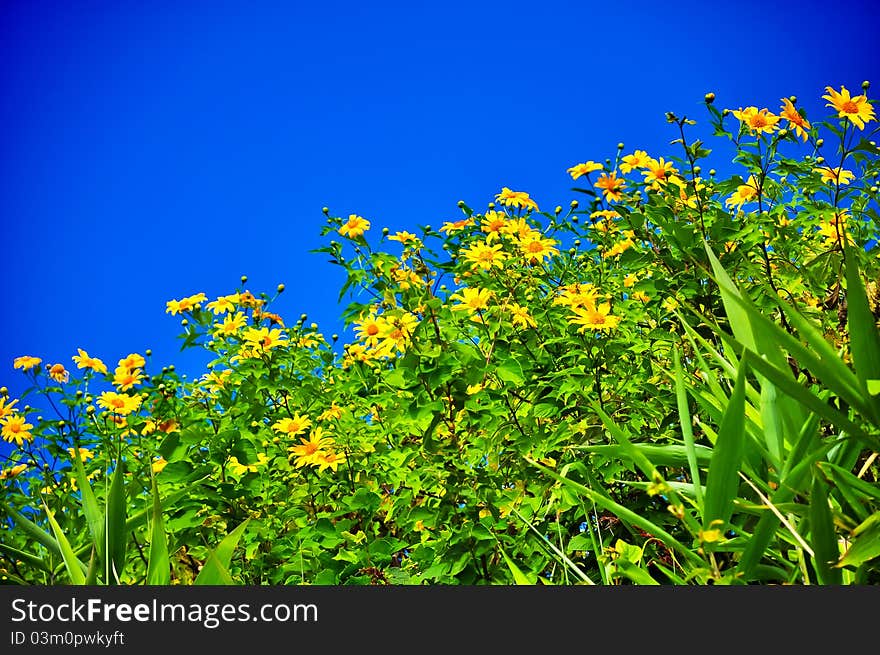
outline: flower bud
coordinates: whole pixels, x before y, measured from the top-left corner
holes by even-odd
[[[557,217],[562,211],[562,207],[560,206],[556,206],[554,212]]]
[[[816,146],[818,147],[822,147],[824,144],[824,139],[821,139],[821,138],[816,141]]]
[[[694,174],[696,175],[700,175],[701,171],[701,167],[699,166],[695,166],[693,170]]]
[[[823,164],[825,161],[824,157],[820,156],[815,159],[817,164]]]
[[[573,243],[575,247],[580,247],[581,243],[581,241],[580,239],[576,239]]]
[[[278,284],[278,285],[276,289],[277,293],[283,293],[286,287],[285,286],[283,283]]]
[[[339,337],[339,335],[334,333],[331,336],[332,341],[334,342],[338,341]]]
[[[729,109],[725,108],[722,112],[722,116],[725,116],[729,115],[730,111]]]
[[[797,96],[793,95],[792,94],[789,98],[789,101],[794,104],[795,103],[797,103]]]
[[[169,372],[173,372],[175,371],[175,367],[173,364],[168,366],[168,370]]]
[[[76,398],[80,399],[82,398],[84,394],[82,390],[77,390],[75,394]]]
[[[871,193],[875,193],[875,195],[878,191],[878,186],[875,185],[875,186],[870,187],[870,189]]]
[[[240,279],[241,283],[243,284],[247,283],[248,278],[247,277],[246,275],[242,275]]]
[[[87,415],[91,416],[95,414],[96,409],[94,405],[91,405],[87,406],[86,411]]]
[[[310,324],[310,328],[314,330],[317,330],[318,328],[318,324],[313,322],[313,323]]]
[[[864,80],[861,85],[862,89],[866,91],[868,90],[870,86],[870,82],[868,80]]]
[[[716,175],[716,171],[713,167],[713,169],[710,169],[709,174],[710,176],[714,176]]]
[[[387,236],[390,232],[389,228],[387,227],[383,227],[381,232],[383,236]]]
[[[0,387],[0,396],[8,396],[8,388],[4,386],[2,387]]]
[[[464,208],[465,204],[463,200],[459,200],[457,203],[457,207],[460,208]]]
[[[329,208],[325,206],[326,207],[322,207],[322,213],[324,213],[326,215],[330,214],[329,213]]]
[[[495,203],[493,202],[489,202],[488,204],[488,208],[491,210],[495,208]]]
[[[572,209],[576,209],[579,205],[578,201],[576,200],[572,200],[570,204],[570,206]]]
[[[625,146],[626,145],[622,142],[619,142],[617,145],[618,150],[623,150]]]
[[[301,322],[305,322],[303,321],[307,320],[307,314],[303,313],[300,317],[299,320]]]
[[[568,250],[568,254],[573,256],[577,252],[575,248],[571,248]]]
[[[188,326],[189,322],[187,318],[186,320],[185,318],[181,320],[181,325],[185,327]]]
[[[714,102],[715,98],[715,94],[711,92],[707,93],[706,93],[704,97],[704,101],[708,104],[712,104]]]

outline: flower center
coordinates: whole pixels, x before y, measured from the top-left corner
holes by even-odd
[[[374,336],[379,333],[379,329],[377,325],[375,324],[369,324],[366,330],[367,335],[372,336]]]
[[[843,103],[840,110],[848,114],[859,114],[858,105],[854,101],[850,100]]]

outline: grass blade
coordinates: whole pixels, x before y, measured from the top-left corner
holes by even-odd
[[[170,569],[171,569],[161,504],[156,483],[155,476],[151,476],[151,480],[153,503],[153,515],[146,585],[170,585]]]
[[[703,511],[703,499],[695,440],[693,433],[691,416],[688,409],[687,394],[685,387],[683,372],[681,366],[679,348],[673,348],[674,358],[675,386],[678,411],[691,479],[693,484],[695,501],[702,514]]]
[[[49,522],[70,579],[71,583],[75,585],[85,585],[85,574],[86,566],[76,557],[70,544],[45,501],[43,505],[48,517]]]
[[[117,460],[110,487],[107,503],[105,542],[107,555],[106,560],[106,574],[105,581],[108,585],[112,582],[119,583],[125,562],[127,543],[125,490],[124,485],[125,463],[121,456]]]
[[[871,311],[854,253],[847,244],[845,250],[847,291],[846,295],[848,328],[853,364],[862,389],[867,390],[868,380],[880,378],[880,337],[876,325],[876,320]],[[875,425],[880,424],[879,397],[871,397],[872,418]]]
[[[819,475],[814,475],[810,499],[810,538],[815,555],[813,559],[813,563],[818,582],[825,585],[837,585],[842,584],[842,571],[833,565],[840,558],[831,510],[829,505],[826,485]]]
[[[226,536],[214,550],[210,551],[206,562],[193,582],[194,585],[231,585],[235,584],[228,570],[235,549],[250,520],[248,518]]]
[[[72,457],[74,470],[81,495],[82,509],[100,560],[104,559],[104,535],[105,519],[86,474],[82,460],[77,454]]]
[[[499,550],[506,564],[510,570],[516,585],[526,585],[531,586],[534,584],[519,568],[510,558],[499,543]]]

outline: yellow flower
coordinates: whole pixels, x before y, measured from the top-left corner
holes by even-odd
[[[243,475],[249,472],[255,473],[258,471],[258,467],[263,465],[268,461],[268,457],[263,453],[257,453],[257,462],[249,465],[241,464],[236,456],[231,456],[227,464],[231,473],[237,476]]]
[[[516,303],[511,303],[507,305],[507,309],[510,313],[512,322],[515,326],[519,326],[524,328],[533,327],[537,327],[536,322],[529,312],[527,308],[521,306]]]
[[[14,369],[21,369],[26,371],[37,366],[42,362],[41,358],[29,356],[21,356],[15,358],[13,364]]]
[[[519,217],[509,221],[500,229],[503,234],[510,235],[517,239],[521,240],[536,236],[541,236],[541,233],[530,226],[525,217]]]
[[[318,420],[324,421],[325,420],[332,420],[330,419],[339,420],[342,416],[342,408],[335,403],[332,403],[330,408],[325,411],[318,416]]]
[[[0,471],[0,480],[11,479],[19,475],[23,472],[28,468],[27,464],[19,464],[7,470]]]
[[[4,440],[10,443],[15,442],[20,448],[24,441],[30,441],[33,437],[29,431],[35,426],[26,422],[26,417],[19,415],[13,415],[0,420],[1,429],[0,434]]]
[[[495,196],[495,200],[505,206],[527,209],[533,209],[538,212],[538,207],[535,201],[529,197],[529,193],[523,192],[513,191],[507,187],[503,187],[501,192]]]
[[[152,470],[154,474],[159,474],[165,467],[169,463],[161,456],[157,456],[154,460],[151,465]]]
[[[613,220],[619,217],[618,211],[608,209],[610,210],[598,210],[591,213],[589,217],[592,219],[595,218],[599,218],[605,220]]]
[[[307,415],[300,415],[297,411],[292,418],[283,418],[273,424],[272,428],[277,431],[288,436],[294,436],[304,431],[311,426],[311,421]]]
[[[758,194],[758,183],[754,176],[751,174],[746,184],[738,186],[736,191],[729,198],[725,200],[726,207],[740,207],[744,204],[752,201],[756,199]]]
[[[614,257],[621,254],[635,245],[635,243],[632,238],[626,238],[617,242],[609,249],[602,253],[603,258]]]
[[[236,306],[240,301],[240,294],[236,293],[230,295],[220,296],[214,301],[209,302],[206,306],[207,309],[212,311],[216,315],[234,311]]]
[[[402,232],[398,232],[394,235],[388,237],[389,240],[397,241],[403,244],[417,241],[416,235],[405,231]]]
[[[624,156],[621,161],[620,168],[623,173],[628,173],[637,168],[646,168],[648,163],[652,159],[647,155],[646,151],[636,150],[633,154]]]
[[[462,253],[465,259],[471,263],[473,269],[481,269],[487,271],[494,267],[503,268],[503,263],[507,256],[504,252],[501,252],[502,244],[489,245],[488,238],[486,242],[479,242],[473,245]]]
[[[340,227],[338,231],[340,235],[355,238],[363,235],[365,231],[369,230],[370,226],[370,222],[362,217],[355,214],[350,214],[349,219]]]
[[[593,171],[602,170],[603,166],[601,164],[591,161],[588,161],[578,164],[566,170],[571,176],[573,180],[575,180],[584,175],[586,175]]]
[[[492,210],[485,213],[480,228],[482,232],[487,233],[486,243],[490,243],[493,239],[498,237],[504,230],[507,225],[508,218],[506,214]]]
[[[678,308],[679,303],[674,297],[668,297],[661,303],[661,307],[667,312],[671,312]]]
[[[449,297],[459,303],[450,307],[454,311],[459,311],[466,310],[472,313],[486,309],[489,301],[493,298],[494,294],[491,290],[471,288],[467,287]]]
[[[166,313],[174,315],[198,308],[201,302],[203,302],[208,299],[205,294],[201,292],[178,300],[174,299],[166,302]]]
[[[541,261],[552,256],[559,252],[555,246],[558,242],[552,239],[546,238],[542,238],[539,233],[519,241],[519,248],[523,255],[528,259]]]
[[[129,369],[133,369],[144,368],[146,362],[145,361],[144,357],[136,353],[130,353],[127,357],[118,361],[117,367],[123,367]]]
[[[847,215],[844,210],[832,215],[827,221],[823,221],[818,227],[819,234],[824,237],[826,243],[829,244],[845,237],[850,244],[854,243],[852,236],[846,230]]]
[[[78,348],[78,355],[72,356],[73,361],[77,364],[77,368],[80,369],[87,368],[103,374],[107,374],[107,368],[103,361],[97,358],[90,357],[87,352],[82,349]]]
[[[638,300],[646,304],[651,298],[643,291],[639,290],[635,291],[631,294],[632,299]]]
[[[625,288],[629,288],[633,286],[638,279],[638,276],[633,273],[625,275],[623,282]]]
[[[8,398],[4,396],[0,396],[0,419],[2,419],[12,415],[16,411],[13,406],[19,402],[17,399],[7,403]]]
[[[666,162],[663,157],[658,160],[651,158],[645,163],[646,170],[642,171],[646,183],[651,183],[656,187],[669,181],[670,177],[674,175],[677,171],[671,162]]]
[[[368,346],[375,346],[383,336],[387,330],[388,324],[383,316],[369,315],[355,326],[355,330],[357,338],[363,341]]]
[[[440,232],[447,232],[449,235],[466,227],[474,224],[473,219],[467,218],[452,222],[448,221],[444,222],[440,229]]]
[[[577,332],[582,332],[587,329],[600,330],[607,330],[615,327],[620,323],[621,318],[610,314],[610,303],[606,302],[594,308],[574,308],[575,315],[569,319],[569,324],[582,326]]]
[[[280,329],[270,329],[266,327],[258,328],[251,327],[244,331],[243,336],[246,345],[256,350],[260,349],[267,351],[280,345],[284,345],[282,341],[284,337]]]
[[[795,130],[797,136],[802,138],[806,142],[808,138],[807,130],[811,130],[811,125],[797,110],[788,98],[782,98],[783,105],[781,107],[780,117],[788,120],[788,128]]]
[[[841,167],[834,169],[827,167],[813,168],[813,172],[821,173],[822,181],[832,184],[845,185],[850,183],[855,177],[852,171],[842,169]]]
[[[764,132],[771,133],[778,128],[777,124],[780,120],[780,117],[773,114],[766,108],[759,110],[757,107],[752,106],[732,111],[733,115],[740,120],[742,126],[747,127],[749,131],[753,134],[759,135]]]
[[[319,451],[315,453],[312,464],[318,466],[318,473],[323,472],[326,468],[330,468],[332,471],[336,472],[340,463],[344,462],[346,458],[344,454],[334,451]]]
[[[120,366],[115,369],[113,383],[120,391],[126,391],[130,389],[136,384],[140,384],[143,378],[143,375],[139,369],[130,369]]]
[[[404,268],[399,268],[393,271],[392,276],[395,282],[397,282],[401,290],[407,290],[414,287],[418,288],[425,285],[425,280],[412,270]]]
[[[71,448],[66,448],[72,460],[74,457],[78,457],[83,463],[94,457],[94,453],[88,449],[83,447],[77,449]]]
[[[584,308],[591,308],[595,306],[595,302],[598,297],[598,291],[592,284],[584,283],[574,283],[563,288],[558,297],[553,300],[554,304],[570,307],[571,309]]]
[[[48,370],[49,377],[59,383],[66,383],[69,379],[69,373],[62,364],[57,363],[50,366]]]
[[[115,414],[122,416],[127,415],[139,409],[143,398],[139,395],[133,395],[122,394],[115,392],[103,392],[97,401],[98,405]]]
[[[388,315],[386,318],[386,328],[383,334],[383,340],[377,347],[377,355],[386,355],[391,356],[394,349],[403,352],[407,343],[418,324],[418,318],[409,312],[405,312],[398,315]]]
[[[309,439],[301,438],[301,443],[288,449],[292,456],[296,457],[294,464],[295,468],[300,468],[305,465],[315,463],[316,458],[323,448],[327,448],[333,444],[333,439],[330,437],[325,437],[322,427],[316,427],[311,433]]]
[[[622,191],[625,184],[625,180],[616,177],[616,171],[613,171],[609,174],[603,173],[594,185],[594,186],[603,190],[606,201],[620,201],[622,198]]]
[[[845,86],[841,86],[841,90],[838,94],[831,86],[826,87],[827,95],[822,95],[822,98],[830,101],[825,106],[833,107],[838,113],[838,118],[847,118],[861,130],[864,130],[864,124],[876,119],[873,106],[868,101],[866,95],[862,95],[851,97],[849,92]]]
[[[236,312],[235,314],[227,314],[224,318],[223,322],[215,324],[215,328],[213,332],[214,336],[223,337],[230,336],[234,334],[246,325],[246,318],[244,314],[240,312]]]

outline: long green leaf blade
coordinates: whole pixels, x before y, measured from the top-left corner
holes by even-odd
[[[250,519],[247,519],[226,536],[214,550],[210,551],[206,562],[193,582],[194,585],[230,585],[234,584],[228,569],[235,549]]]
[[[120,455],[117,461],[110,487],[108,498],[105,534],[107,558],[106,583],[119,582],[125,563],[128,533],[126,529],[126,505],[124,481],[125,471],[125,462]]]
[[[63,559],[69,577],[72,584],[77,585],[85,585],[85,566],[75,555],[69,542],[48,506],[44,501],[43,505],[48,517],[49,522]]]
[[[170,563],[161,503],[156,483],[155,476],[151,476],[151,482],[153,502],[153,514],[147,576],[146,583],[150,585],[170,585]]]
[[[81,495],[82,507],[99,559],[104,560],[104,533],[105,519],[86,474],[82,460],[76,453],[72,458],[74,470]]]
[[[826,486],[820,475],[814,475],[810,499],[810,541],[815,554],[813,562],[819,583],[827,585],[838,585],[842,583],[842,572],[833,564],[840,558]]]

